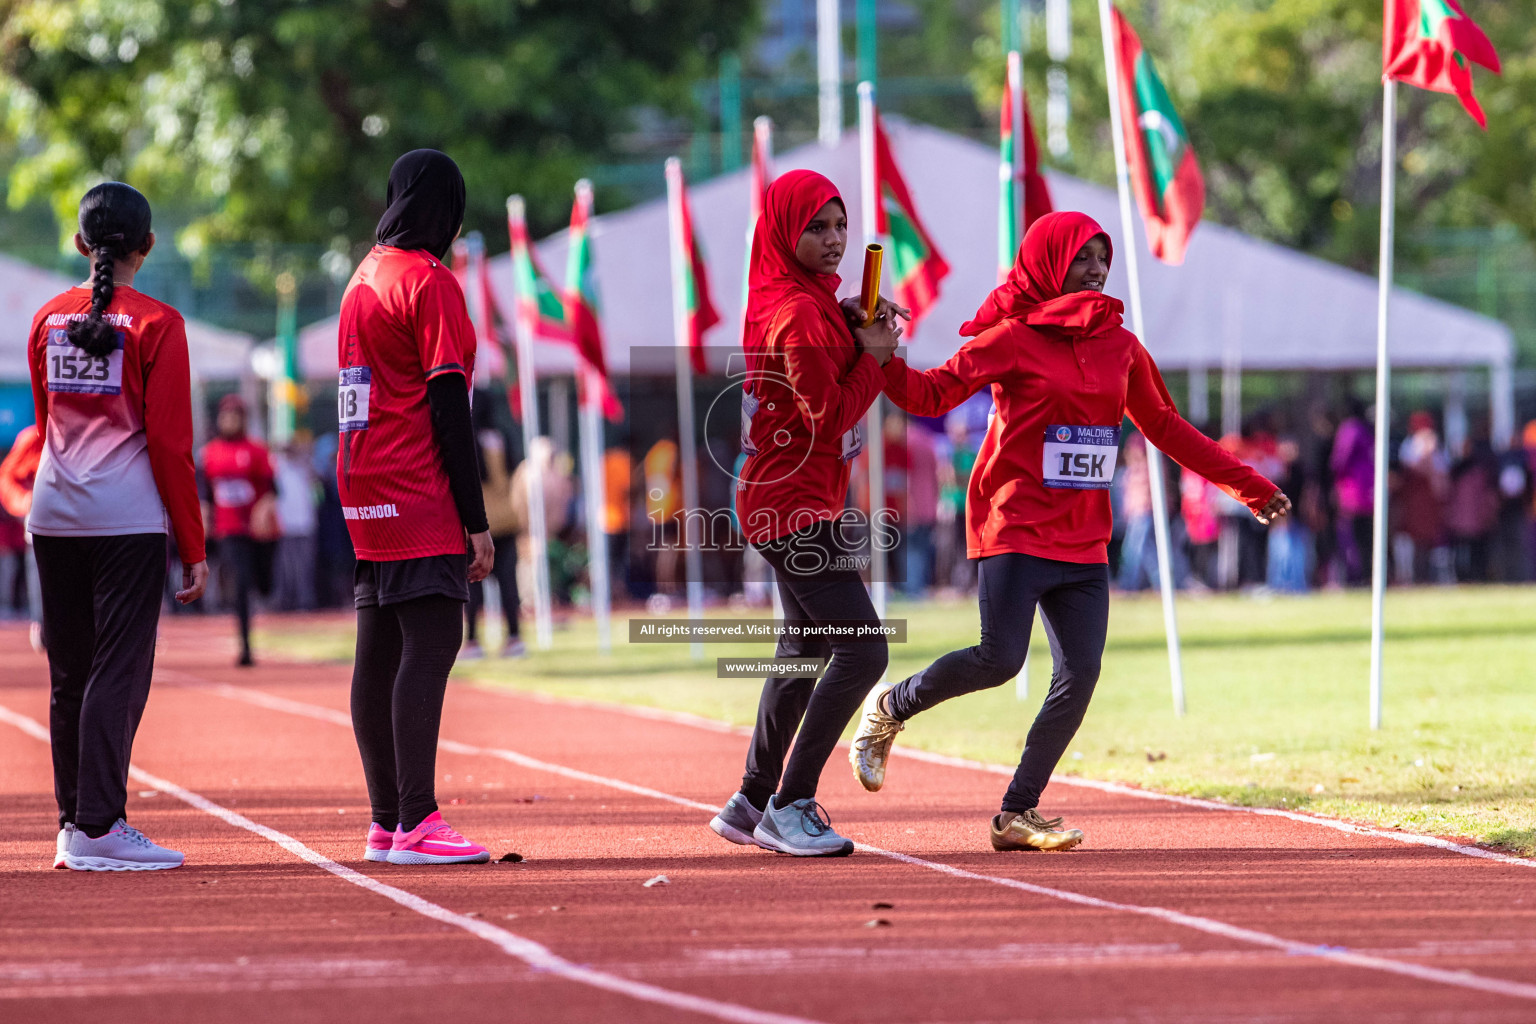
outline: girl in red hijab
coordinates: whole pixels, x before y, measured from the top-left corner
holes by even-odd
[[[890,396],[902,408],[922,416],[942,415],[983,387],[990,387],[995,410],[969,482],[967,505],[968,557],[979,560],[980,643],[942,657],[919,673],[870,696],[851,753],[855,774],[868,791],[881,788],[891,743],[910,717],[954,696],[1002,684],[1017,675],[1026,657],[1034,609],[1038,604],[1055,665],[1050,690],[1027,738],[1019,767],[989,830],[994,849],[1069,849],[1083,840],[1081,830],[1060,828],[1061,818],[1046,820],[1036,810],[1043,788],[1081,723],[1099,675],[1107,628],[1109,583],[1106,547],[1112,530],[1110,496],[1123,418],[1128,417],[1153,445],[1246,504],[1260,522],[1269,523],[1291,508],[1285,494],[1180,417],[1147,350],[1122,325],[1122,302],[1102,294],[1113,254],[1109,237],[1095,221],[1079,212],[1058,212],[1039,218],[1027,232],[1008,280],[992,292],[960,334],[970,338],[943,367],[920,373],[895,357],[884,367]]]
[[[859,422],[887,383],[881,368],[891,359],[901,330],[890,315],[867,328],[851,330],[835,295],[841,280],[836,273],[847,243],[845,206],[832,182],[815,172],[796,170],[779,177],[768,190],[752,244],[745,337],[748,376],[743,389],[742,446],[747,457],[737,481],[736,507],[744,534],[776,571],[787,634],[778,641],[776,658],[829,660],[820,679],[805,673],[766,680],[742,784],[710,826],[727,840],[803,856],[847,855],[854,843],[834,832],[815,797],[819,776],[841,733],[887,667],[885,640],[817,635],[817,629],[879,623],[859,573],[861,533],[844,520],[850,462],[862,448]]]

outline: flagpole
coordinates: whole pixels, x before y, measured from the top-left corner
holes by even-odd
[[[887,612],[887,553],[877,540],[875,517],[885,508],[883,414],[883,394],[877,396],[866,414],[866,447],[869,476],[870,553],[871,557],[870,587],[873,604],[878,616],[883,619]],[[879,241],[877,231],[878,203],[875,162],[875,87],[873,82],[865,81],[858,84],[861,215],[863,241],[865,246]]]
[[[605,481],[602,462],[603,402],[606,385],[585,359],[578,357],[578,372],[583,376],[582,402],[578,417],[586,515],[592,607],[600,652],[612,653],[611,596],[607,535],[602,520],[605,504]],[[590,253],[593,192],[589,179],[580,179],[575,186],[575,200],[582,213],[586,244]],[[577,249],[571,248],[565,287],[577,302],[584,301]]]
[[[670,157],[665,164],[670,234],[677,393],[679,420],[679,449],[683,494],[683,521],[680,541],[684,547],[688,618],[697,620],[703,616],[702,562],[698,536],[699,516],[695,514],[699,508],[693,384],[687,301],[683,282],[687,269],[689,239],[683,237],[683,183],[681,163],[677,157]],[[702,659],[703,644],[695,643],[690,646],[694,658]]]
[[[1007,77],[1011,95],[1012,139],[1011,169],[1014,185],[1011,195],[1013,202],[1015,247],[1020,244],[1026,230],[1027,184],[1025,173],[1025,148],[1027,144],[1024,113],[1025,103],[1022,69],[1022,56],[1019,50],[1011,50],[1007,59]],[[1007,262],[1012,263],[1015,253],[1008,253]]]
[[[1369,690],[1371,730],[1379,730],[1382,724],[1384,613],[1384,595],[1387,566],[1387,475],[1390,416],[1390,368],[1388,352],[1388,320],[1394,261],[1396,110],[1395,80],[1385,77],[1384,84],[1377,351],[1372,566],[1372,617]]]
[[[533,576],[536,644],[541,650],[552,648],[552,629],[543,472],[533,452],[535,440],[541,436],[533,352],[533,337],[537,327],[528,313],[537,299],[537,295],[518,295],[514,307],[516,311],[516,352],[528,488],[528,520]],[[507,199],[509,222],[527,246],[524,202],[520,194]],[[527,256],[530,260],[532,255],[530,246]]]
[[[1116,164],[1118,197],[1124,242],[1122,249],[1127,272],[1132,328],[1145,347],[1147,341],[1143,316],[1128,167],[1119,101],[1118,68],[1113,37],[1110,0],[1098,0],[1108,90],[1112,140]],[[1166,485],[1160,451],[1149,442],[1146,449],[1158,567],[1175,714],[1182,718],[1186,709],[1180,642],[1176,614],[1171,564]]]

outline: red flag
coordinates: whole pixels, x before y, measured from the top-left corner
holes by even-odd
[[[936,302],[940,284],[950,269],[917,215],[915,204],[896,164],[890,144],[878,114],[874,119],[875,152],[874,180],[877,198],[876,234],[889,240],[895,299],[911,309],[913,329]]]
[[[610,385],[599,319],[595,278],[588,224],[592,205],[592,190],[589,182],[583,180],[577,184],[568,237],[568,255],[566,289],[564,297],[566,320],[570,327],[574,343],[583,365],[577,376],[579,402],[584,406],[592,401],[600,401],[606,418],[615,422],[622,420],[623,410]]]
[[[1148,244],[1153,255],[1167,264],[1181,264],[1190,236],[1202,215],[1204,199],[1204,182],[1188,134],[1137,35],[1117,9],[1112,9],[1118,67],[1117,75],[1122,125],[1131,185],[1144,220]]]
[[[703,338],[705,332],[720,322],[720,317],[711,300],[703,255],[694,232],[685,179],[679,167],[677,174],[680,222],[674,244],[681,244],[686,247],[680,269],[683,279],[673,285],[682,289],[687,323],[687,332],[691,363],[695,372],[702,374],[707,372]]]
[[[1461,9],[1457,0],[1385,0],[1383,52],[1384,77],[1399,80],[1424,89],[1457,95],[1466,111],[1486,130],[1486,116],[1474,95],[1470,61],[1497,73],[1501,70],[1498,55],[1485,34]]]

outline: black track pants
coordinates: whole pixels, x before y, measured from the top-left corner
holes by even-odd
[[[777,658],[831,658],[820,680],[812,678],[769,678],[764,685],[741,790],[755,807],[762,808],[777,788],[781,805],[815,795],[821,771],[843,731],[886,668],[889,653],[884,639],[860,640],[793,639],[785,636],[777,643]],[[878,617],[858,571],[837,562],[846,557],[832,524],[825,522],[759,548],[775,571],[784,610],[784,624],[878,623]]]
[[[979,567],[980,644],[944,655],[927,668],[901,682],[890,690],[889,705],[895,716],[903,721],[952,697],[1001,685],[1017,676],[1028,652],[1034,608],[1039,605],[1055,667],[1049,692],[1028,735],[1018,768],[1002,803],[1002,811],[1020,812],[1036,807],[1051,774],[1080,726],[1099,677],[1108,623],[1108,565],[1055,561],[1014,552],[982,558]]]
[[[166,573],[167,539],[165,533],[96,537],[33,536],[38,566],[51,682],[50,731],[60,826],[69,821],[98,833],[126,814],[126,791],[133,740],[148,699],[157,627]]]
[[[435,757],[447,678],[461,645],[464,601],[439,595],[429,595],[391,604],[358,607],[357,647],[351,694],[351,713],[370,798],[373,820],[389,830],[399,825],[409,831],[438,808],[435,799]]]

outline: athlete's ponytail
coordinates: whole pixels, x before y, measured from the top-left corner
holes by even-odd
[[[92,258],[92,306],[87,318],[69,323],[67,331],[70,342],[94,357],[102,357],[114,350],[117,344],[115,327],[104,317],[115,292],[114,271],[116,262],[146,248],[150,231],[151,210],[145,197],[129,185],[119,182],[107,182],[92,188],[82,199],[79,210],[80,237]]]

